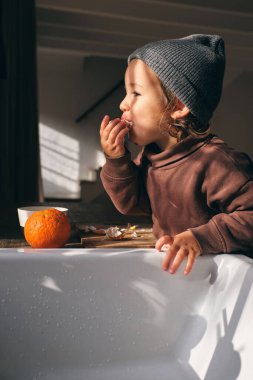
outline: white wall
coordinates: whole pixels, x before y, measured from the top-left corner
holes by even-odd
[[[125,60],[105,58],[84,57],[78,54],[73,55],[55,50],[38,49],[38,71],[40,127],[41,160],[44,195],[51,198],[80,198],[80,180],[89,180],[93,178],[93,170],[102,165],[104,160],[99,141],[99,128],[102,117],[107,113],[115,117],[121,115],[117,105],[124,94],[124,89],[118,90],[106,100],[77,125],[75,119],[118,83],[123,77],[126,64]]]

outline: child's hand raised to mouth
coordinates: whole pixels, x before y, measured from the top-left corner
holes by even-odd
[[[101,146],[104,152],[108,157],[115,158],[119,157],[125,154],[125,137],[128,133],[130,129],[130,124],[126,121],[119,118],[110,121],[110,117],[107,115],[103,118],[100,129],[100,134]]]

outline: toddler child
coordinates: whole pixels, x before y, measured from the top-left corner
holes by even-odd
[[[111,121],[107,114],[102,121],[100,131],[101,145],[106,157],[106,162],[101,172],[101,177],[104,187],[119,211],[127,215],[152,213],[153,231],[157,238],[156,249],[161,250],[163,246],[168,248],[163,263],[163,268],[173,274],[186,258],[185,274],[189,273],[197,257],[201,254],[242,251],[253,249],[253,164],[247,155],[230,148],[224,141],[209,132],[209,121],[220,100],[225,64],[224,42],[220,36],[198,34],[179,39],[164,40],[150,43],[134,51],[129,57],[125,77],[126,95],[120,105],[122,116]],[[127,133],[132,142],[143,147],[134,162],[124,142]]]

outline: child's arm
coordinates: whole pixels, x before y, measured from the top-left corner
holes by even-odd
[[[188,259],[184,270],[184,274],[187,275],[189,274],[192,268],[196,258],[200,255],[201,249],[198,242],[193,235],[191,231],[185,231],[173,237],[166,235],[162,236],[156,243],[156,249],[160,252],[163,246],[170,245],[167,248],[166,256],[163,261],[162,266],[165,271],[169,270],[171,274],[175,273],[185,259]]]
[[[106,162],[101,171],[101,179],[105,189],[115,206],[122,214],[129,215],[146,215],[151,213],[150,202],[146,190],[143,177],[139,166],[136,165],[131,159],[130,153],[126,149],[124,141],[126,135],[129,131],[129,126],[127,122],[122,121],[119,119],[115,119],[109,122],[109,116],[105,116],[102,121],[100,131],[101,145],[106,157]]]
[[[253,163],[246,155],[235,151],[227,152],[217,148],[216,157],[211,160],[207,168],[205,179],[203,186],[206,190],[206,198],[208,207],[217,213],[205,224],[194,227],[190,229],[202,248],[203,254],[219,253],[224,252],[224,253],[252,251],[253,247]]]
[[[246,155],[232,150],[227,152],[216,148],[213,152],[214,156],[207,155],[207,165],[204,166],[204,182],[201,182],[201,187],[203,188],[208,207],[217,213],[207,223],[192,228],[178,235],[173,238],[165,237],[160,238],[157,243],[157,248],[160,250],[164,244],[172,244],[172,252],[169,251],[163,263],[164,269],[169,269],[176,270],[182,262],[187,256],[187,260],[186,273],[188,264],[190,269],[194,260],[200,253],[205,254],[219,253],[223,252],[227,253],[234,252],[252,251],[253,247],[253,165],[250,159]],[[195,255],[192,250],[187,248],[188,244],[195,248]],[[180,244],[176,241],[180,238]]]

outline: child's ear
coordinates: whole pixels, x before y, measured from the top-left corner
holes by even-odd
[[[184,117],[188,115],[190,112],[189,108],[182,103],[178,98],[176,101],[176,103],[174,109],[171,114],[171,117],[174,119],[179,119]]]

